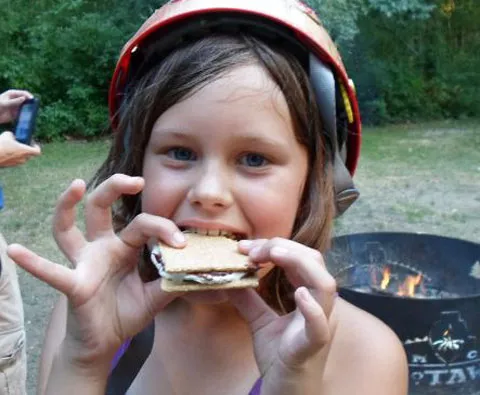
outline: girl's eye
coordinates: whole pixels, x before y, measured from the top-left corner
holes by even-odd
[[[169,150],[168,149],[167,155],[171,158],[180,161],[191,161],[196,160],[196,156],[194,152],[192,150],[185,148],[180,147],[176,147]]]
[[[266,165],[269,163],[268,161],[263,155],[255,153],[250,153],[243,156],[240,161],[242,165],[250,167],[261,167]]]

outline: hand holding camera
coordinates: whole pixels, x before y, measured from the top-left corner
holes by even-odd
[[[15,120],[15,129],[14,134],[8,131],[4,132],[0,135],[0,167],[5,167],[16,166],[24,163],[32,157],[40,155],[41,151],[39,146],[34,143],[32,147],[32,136],[35,130],[35,124],[39,106],[39,102],[29,91],[15,90],[8,90],[0,95],[0,123],[7,123]]]
[[[17,141],[13,133],[7,131],[0,134],[0,167],[11,167],[23,164],[33,157],[41,154],[41,148],[37,145],[31,146]]]

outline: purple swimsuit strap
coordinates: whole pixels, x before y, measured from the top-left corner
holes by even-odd
[[[126,351],[130,345],[131,341],[131,339],[123,344],[122,344],[122,345],[116,353],[112,361],[111,366],[111,371],[116,367],[119,361]],[[252,389],[249,393],[249,395],[260,395],[262,381],[261,378],[259,378]]]
[[[262,380],[260,377],[256,382],[254,386],[250,392],[249,395],[260,395],[261,391],[261,388]]]
[[[119,361],[124,354],[127,350],[130,345],[131,341],[131,338],[121,345],[121,346],[117,351],[111,363],[110,372],[114,371],[113,370],[117,365]]]

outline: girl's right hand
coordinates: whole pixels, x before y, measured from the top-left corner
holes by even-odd
[[[83,180],[75,180],[59,199],[54,217],[53,232],[58,246],[73,265],[73,269],[48,261],[20,245],[9,245],[8,254],[21,267],[66,295],[69,301],[66,338],[70,356],[76,363],[88,365],[109,364],[115,352],[122,343],[142,330],[154,317],[161,310],[176,298],[179,294],[163,293],[158,280],[148,283],[142,282],[137,267],[143,248],[149,239],[158,239],[174,246],[182,247],[186,244],[183,235],[171,220],[147,214],[140,214],[117,234],[113,231],[111,205],[123,194],[135,195],[141,192],[145,183],[142,178],[116,174],[97,187],[88,197],[85,207],[85,218],[86,232],[85,236],[75,224],[76,206],[84,196],[86,188]]]

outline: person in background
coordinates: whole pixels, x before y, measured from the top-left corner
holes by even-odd
[[[26,360],[25,333],[22,301],[15,264],[6,254],[7,243],[1,233],[2,229],[0,227],[0,395],[22,395],[26,393]],[[12,132],[6,131],[0,134],[0,167],[11,167],[23,164],[33,157],[40,155],[41,151],[39,145],[31,146],[17,142]],[[28,91],[11,89],[0,94],[0,124],[12,123],[16,118],[21,104],[27,99],[31,98],[32,94]],[[3,206],[3,195],[0,185],[0,210]]]

